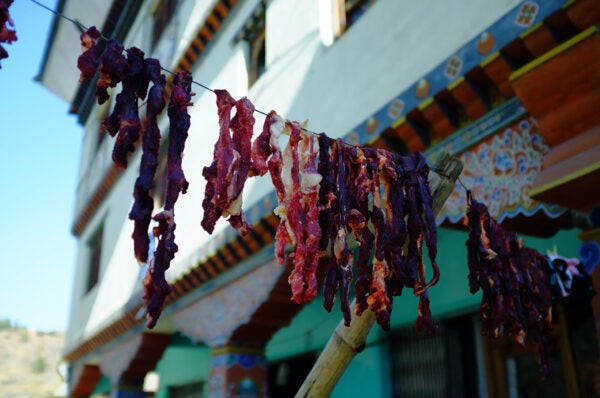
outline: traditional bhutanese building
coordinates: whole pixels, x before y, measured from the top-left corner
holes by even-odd
[[[430,289],[431,307],[439,331],[432,337],[414,333],[418,299],[408,294],[395,299],[390,332],[373,327],[363,351],[356,356],[333,391],[331,397],[474,396],[486,397],[543,396],[591,397],[600,394],[600,364],[598,360],[600,305],[598,295],[575,306],[557,301],[555,308],[556,347],[551,358],[552,375],[541,382],[533,350],[517,348],[512,340],[481,337],[478,310],[482,296],[469,294],[464,225],[467,187],[505,229],[519,232],[528,247],[581,259],[590,270],[600,259],[600,31],[600,0],[481,1],[335,0],[151,0],[79,1],[59,0],[56,10],[87,27],[94,25],[106,36],[143,50],[170,71],[191,70],[195,81],[212,88],[226,88],[236,99],[247,95],[261,112],[273,109],[290,120],[309,121],[308,128],[351,143],[384,148],[397,153],[424,152],[432,165],[444,151],[461,159],[465,171],[440,215],[438,261],[442,272],[439,283]],[[142,280],[146,270],[134,260],[129,213],[141,154],[139,148],[130,158],[127,170],[118,169],[111,161],[112,139],[99,131],[101,120],[110,112],[118,90],[113,90],[108,104],[97,106],[94,79],[79,84],[76,60],[80,52],[79,27],[57,16],[53,22],[39,76],[40,82],[67,102],[83,127],[83,146],[72,229],[78,240],[77,263],[64,358],[69,365],[69,391],[72,397],[107,395],[122,397],[287,397],[295,394],[342,316],[337,308],[329,314],[322,307],[322,295],[303,307],[290,300],[289,266],[278,266],[273,253],[276,196],[268,178],[249,180],[243,206],[253,232],[243,237],[221,220],[212,236],[200,228],[205,181],[201,169],[210,164],[219,129],[214,94],[196,84],[183,167],[191,187],[175,206],[179,250],[166,276],[175,289],[168,297],[161,319],[152,331],[144,328]],[[155,195],[156,212],[161,207],[166,161],[162,155]],[[163,133],[169,129],[165,115],[158,122]],[[597,269],[592,276],[600,292],[600,278]],[[257,112],[256,132],[265,119]]]

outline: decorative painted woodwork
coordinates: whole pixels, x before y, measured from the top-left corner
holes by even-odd
[[[543,169],[535,179],[530,195],[537,200],[560,205],[585,212],[589,211],[600,202],[600,124],[598,126],[586,132],[568,140],[553,148],[546,157],[542,165]]]
[[[554,146],[595,126],[600,124],[600,57],[600,33],[597,27],[592,27],[583,32],[526,65],[512,74],[510,80],[517,95],[529,113],[538,120],[540,132],[550,145]]]

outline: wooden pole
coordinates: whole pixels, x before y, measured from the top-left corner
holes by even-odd
[[[363,350],[367,336],[375,321],[374,315],[371,310],[364,311],[360,318],[354,315],[355,302],[353,301],[351,311],[352,319],[349,327],[345,326],[343,320],[339,323],[330,339],[304,382],[296,394],[296,398],[309,398],[328,397],[355,355]],[[443,154],[435,167],[437,172],[430,172],[429,183],[433,198],[433,211],[437,214],[451,193],[462,170],[463,164],[457,159],[447,154]]]

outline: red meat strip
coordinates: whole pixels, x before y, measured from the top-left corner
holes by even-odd
[[[191,92],[192,76],[187,72],[179,72],[174,79],[174,86],[168,106],[168,115],[170,124],[169,131],[169,144],[167,154],[167,172],[166,195],[164,210],[154,216],[153,219],[158,222],[158,226],[153,229],[153,234],[157,237],[158,242],[153,261],[148,269],[148,274],[144,281],[147,312],[147,319],[146,326],[150,328],[154,327],[162,311],[165,298],[172,289],[166,281],[165,274],[178,249],[175,240],[174,206],[180,193],[186,193],[188,184],[181,166],[182,162],[182,156],[190,125],[190,117],[186,109],[192,105],[191,100],[193,93]]]
[[[293,247],[296,245],[295,234],[288,218],[288,212],[291,206],[292,198],[294,192],[292,179],[293,173],[293,152],[291,139],[283,153],[279,150],[276,150],[268,161],[269,170],[278,200],[278,206],[274,209],[274,213],[280,218],[280,222],[276,231],[275,256],[281,265],[285,260],[285,247],[287,243]],[[285,128],[282,132],[291,135],[291,123],[286,123]],[[299,180],[295,183],[299,188]]]
[[[14,23],[10,16],[9,9],[14,0],[0,0],[0,43],[6,43],[10,44],[17,40],[16,32],[14,29],[10,29],[8,26],[14,27]],[[1,44],[0,47],[0,60],[8,58],[8,53]],[[1,64],[0,67],[1,70]]]
[[[251,228],[246,221],[242,211],[242,192],[250,171],[251,164],[252,142],[253,128],[255,120],[253,114],[255,109],[253,104],[245,97],[236,102],[236,114],[231,121],[232,136],[233,146],[239,157],[239,161],[234,173],[229,181],[230,186],[228,189],[228,203],[222,203],[224,213],[230,215],[228,222],[243,235],[249,232]]]
[[[147,314],[146,326],[151,329],[156,325],[164,306],[164,302],[167,296],[173,289],[166,280],[165,273],[178,248],[175,242],[175,225],[172,210],[164,210],[152,217],[159,224],[153,228],[153,235],[157,238],[158,242],[154,255],[153,261],[150,262],[147,272],[143,282],[144,286],[144,298]]]
[[[333,223],[333,218],[332,203],[335,198],[334,190],[335,182],[335,176],[332,161],[332,152],[331,148],[334,141],[324,133],[320,133],[319,138],[318,172],[322,177],[319,189],[319,199],[318,203],[319,211],[319,224],[322,232],[319,244],[319,250],[321,255],[325,255],[330,242],[331,230]]]
[[[222,207],[217,204],[220,198],[226,195],[227,182],[225,177],[232,174],[231,168],[234,162],[233,143],[232,145],[230,131],[231,111],[236,102],[227,91],[215,89],[219,123],[219,137],[214,147],[213,161],[210,166],[204,168],[202,173],[207,181],[204,199],[202,203],[204,213],[201,225],[207,232],[212,233],[216,223],[221,216],[223,211]]]
[[[139,174],[134,187],[134,203],[128,218],[134,220],[134,230],[132,236],[134,243],[134,251],[136,259],[140,262],[144,263],[148,260],[149,243],[148,230],[152,216],[153,206],[152,190],[154,186],[154,180],[157,168],[161,136],[157,122],[158,117],[162,112],[165,106],[165,99],[164,95],[166,82],[165,76],[161,74],[161,67],[159,61],[155,59],[145,59],[145,72],[153,83],[148,95],[146,116],[142,141],[142,155]]]
[[[370,292],[367,298],[367,303],[369,307],[374,313],[378,324],[385,330],[389,330],[390,326],[391,301],[388,293],[386,280],[389,276],[389,266],[385,250],[388,245],[389,233],[389,226],[386,219],[384,209],[385,203],[382,202],[380,190],[381,181],[380,177],[382,164],[385,160],[378,151],[371,159],[373,163],[372,195],[373,199],[372,214],[372,220],[375,233],[372,279]]]
[[[127,68],[127,60],[123,53],[124,49],[120,42],[114,39],[112,39],[107,42],[106,48],[100,58],[100,74],[97,83],[97,88],[96,95],[98,100],[98,104],[100,105],[109,100],[108,87],[115,87],[119,82],[123,80],[125,72]]]
[[[356,265],[358,272],[355,288],[356,305],[355,310],[356,315],[359,316],[368,308],[367,298],[369,295],[373,277],[370,258],[374,243],[375,237],[368,226],[371,219],[371,212],[369,208],[369,204],[370,194],[373,182],[372,167],[365,155],[362,148],[356,146],[348,150],[348,154],[349,180],[356,183],[349,185],[350,209],[347,219],[348,225],[359,245]]]
[[[291,130],[290,145],[292,149],[293,158],[292,176],[293,186],[299,185],[299,189],[295,190],[289,207],[287,211],[287,216],[296,241],[296,245],[290,257],[293,261],[294,268],[289,278],[292,290],[292,299],[299,303],[311,301],[317,295],[317,286],[316,271],[318,266],[319,254],[318,247],[321,236],[321,231],[318,219],[319,215],[317,206],[319,185],[321,177],[317,172],[316,159],[318,152],[318,142],[315,136],[304,133],[298,123],[291,123]]]
[[[78,57],[77,64],[78,69],[81,71],[79,82],[83,82],[85,79],[89,79],[93,77],[98,69],[100,63],[100,59],[97,51],[97,44],[101,36],[101,34],[94,25],[85,32],[80,35],[81,44],[83,53]]]
[[[144,77],[144,53],[140,50],[134,47],[127,51],[127,61],[122,82],[122,90],[117,96],[115,106],[112,113],[102,123],[102,127],[107,129],[111,135],[115,135],[118,124],[118,134],[114,146],[112,156],[114,162],[118,167],[127,168],[128,159],[128,155],[135,150],[135,146],[140,136],[141,125],[138,110],[138,98],[145,98],[145,92],[140,96],[140,86],[148,87]]]
[[[318,145],[318,139],[314,136],[305,134],[304,145],[301,149],[303,158],[301,173],[301,189],[302,195],[301,202],[306,214],[304,225],[303,240],[306,250],[304,266],[304,282],[306,287],[303,298],[304,303],[310,302],[317,294],[318,285],[316,276],[319,260],[319,252],[318,248],[322,232],[319,223],[318,195],[319,189],[319,184],[322,178],[317,172],[316,159],[319,150]]]
[[[165,210],[172,210],[180,192],[186,194],[188,184],[182,168],[182,156],[190,125],[190,117],[187,110],[189,106],[192,106],[191,97],[195,94],[191,92],[192,77],[190,73],[184,71],[177,74],[174,80],[174,86],[168,106],[169,128],[169,143],[167,157],[168,166],[167,175],[167,187],[165,205]]]
[[[251,168],[249,172],[249,176],[264,176],[268,171],[268,161],[270,157],[278,148],[273,145],[272,140],[274,136],[272,132],[272,127],[277,121],[276,115],[275,111],[271,111],[266,116],[262,131],[252,144],[251,157]]]
[[[286,220],[290,228],[295,247],[289,257],[295,266],[288,279],[292,292],[292,297],[297,303],[301,303],[304,291],[304,272],[303,268],[306,252],[306,248],[302,239],[303,235],[303,225],[305,221],[306,213],[300,202],[302,194],[300,188],[300,156],[298,152],[299,144],[302,137],[300,126],[296,123],[286,122],[286,127],[290,132],[290,137],[286,153],[289,153],[288,160],[291,156],[291,167],[289,167],[289,177],[291,180],[291,188],[287,191],[291,193],[291,197],[289,201],[286,200]]]
[[[540,361],[540,373],[542,378],[548,377],[550,371],[549,360],[549,352],[554,339],[552,331],[552,303],[549,279],[546,268],[547,259],[537,251],[522,246],[515,233],[504,231],[490,215],[485,205],[476,201],[468,191],[467,198],[468,206],[466,221],[469,228],[469,236],[467,241],[470,291],[474,293],[481,288],[483,293],[480,309],[482,335],[490,334],[495,337],[501,334],[513,337],[517,343],[523,346],[528,342],[532,344]]]
[[[330,254],[325,276],[323,292],[324,299],[323,306],[329,313],[332,310],[339,285],[337,259],[334,253],[334,243],[337,237],[336,216],[339,212],[339,191],[337,183],[338,179],[338,166],[340,153],[339,148],[339,141],[330,139],[326,140],[322,139],[321,142],[328,143],[330,155],[329,164],[326,165],[328,173],[323,175],[323,185],[328,187],[320,189],[320,204],[323,200],[329,207],[324,209],[325,217],[321,217],[322,227],[324,222],[329,224],[323,227],[322,234],[328,232],[329,236],[321,239],[320,248],[323,248],[323,242],[327,242],[323,249],[326,249],[328,244],[331,244]],[[320,151],[323,152],[325,146],[323,146]]]
[[[347,150],[346,145],[341,139],[337,139],[338,149],[336,181],[337,189],[337,203],[338,213],[334,215],[334,221],[332,233],[332,249],[335,260],[338,285],[340,292],[340,303],[345,325],[349,326],[351,318],[349,294],[353,275],[352,270],[353,256],[348,247],[346,225],[347,227],[346,216],[349,210],[348,184],[350,183],[347,178],[346,155]]]

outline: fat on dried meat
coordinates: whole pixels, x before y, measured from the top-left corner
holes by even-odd
[[[148,259],[149,244],[148,229],[151,221],[154,203],[152,193],[154,186],[154,180],[157,168],[161,136],[158,126],[157,119],[162,112],[166,103],[164,95],[165,91],[166,79],[161,73],[161,69],[159,61],[155,59],[145,59],[144,73],[149,77],[153,84],[148,93],[146,112],[142,142],[142,153],[139,174],[134,186],[134,203],[129,215],[130,219],[134,220],[134,229],[132,236],[134,243],[134,252],[136,259],[144,264]]]
[[[295,234],[288,216],[288,211],[290,208],[294,191],[292,178],[294,165],[293,156],[294,149],[292,147],[293,142],[291,137],[292,129],[291,131],[292,123],[286,122],[285,127],[281,132],[290,136],[290,140],[283,152],[279,151],[275,152],[268,162],[268,166],[278,201],[278,206],[274,209],[274,213],[279,217],[280,221],[275,234],[275,255],[280,265],[285,262],[285,246],[287,244],[293,247],[296,245]],[[299,180],[295,183],[299,190]]]
[[[242,192],[249,174],[252,162],[251,158],[252,150],[252,141],[253,129],[255,120],[253,114],[255,109],[253,104],[245,97],[236,102],[236,115],[231,119],[232,140],[234,148],[240,158],[234,174],[229,182],[228,195],[228,203],[222,203],[225,215],[229,215],[228,222],[242,234],[248,233],[251,227],[247,223],[242,211]]]
[[[304,264],[304,280],[305,288],[303,296],[303,302],[310,302],[317,294],[318,285],[316,273],[319,261],[319,252],[318,248],[321,237],[321,229],[319,223],[318,194],[319,188],[319,184],[322,178],[317,172],[316,158],[319,150],[318,145],[318,141],[315,136],[311,135],[302,139],[300,149],[302,154],[301,169],[301,194],[300,203],[305,211],[305,215],[303,235],[302,239],[306,252]]]
[[[471,294],[481,289],[483,294],[480,309],[482,335],[489,335],[496,337],[503,335],[511,337],[523,347],[528,343],[532,345],[540,362],[540,374],[542,378],[548,377],[550,371],[549,360],[549,351],[554,341],[552,330],[552,300],[548,274],[546,268],[547,258],[535,250],[523,246],[515,233],[504,231],[495,219],[490,216],[486,206],[473,198],[469,191],[467,197],[468,206],[465,221],[469,229],[469,235],[466,243],[467,247],[469,274],[468,278]]]
[[[243,234],[248,233],[251,227],[247,223],[242,211],[242,193],[246,180],[251,175],[252,157],[252,138],[254,122],[254,105],[245,97],[237,101],[225,90],[214,90],[216,95],[219,123],[219,137],[214,148],[213,161],[210,166],[203,168],[203,175],[207,181],[204,198],[202,204],[204,213],[201,225],[207,232],[212,233],[216,223],[220,217],[229,217],[228,222]],[[235,107],[236,113],[232,119],[231,114]]]
[[[14,23],[10,16],[9,9],[14,0],[0,0],[0,43],[5,43],[11,44],[13,42],[17,40],[16,31],[12,29],[8,27],[10,26],[14,28]],[[2,45],[0,44],[0,60],[8,58],[8,53]],[[1,70],[1,64],[0,67]]]
[[[315,136],[303,134],[301,126],[296,123],[289,123],[290,133],[290,146],[292,153],[292,166],[290,170],[291,174],[293,194],[290,205],[287,209],[286,214],[296,245],[289,257],[294,267],[288,279],[290,283],[292,292],[292,299],[298,303],[311,301],[317,295],[317,283],[316,274],[319,258],[318,245],[321,238],[321,231],[318,218],[318,187],[321,177],[317,172],[316,159],[318,152],[318,142]]]
[[[280,150],[277,142],[274,142],[278,137],[277,133],[272,131],[278,121],[275,111],[271,111],[267,115],[265,119],[261,133],[257,137],[252,144],[251,155],[251,167],[249,173],[250,177],[265,175],[269,170],[268,165],[268,161],[270,157],[275,151]]]
[[[182,156],[190,125],[190,117],[186,108],[192,105],[191,100],[193,93],[191,92],[192,76],[187,72],[179,72],[174,79],[174,85],[169,102],[167,112],[169,119],[169,143],[167,153],[167,177],[164,209],[152,218],[159,223],[153,229],[153,233],[158,242],[144,282],[145,291],[144,296],[147,312],[147,320],[146,325],[149,329],[154,327],[162,311],[166,297],[172,289],[166,280],[165,273],[178,250],[175,240],[175,234],[174,207],[180,193],[186,193],[188,185],[182,169]]]
[[[81,71],[79,82],[83,82],[85,79],[89,79],[93,77],[98,69],[100,62],[100,58],[98,54],[97,44],[101,37],[101,34],[94,25],[80,35],[82,54],[78,57],[77,64],[78,69]]]

